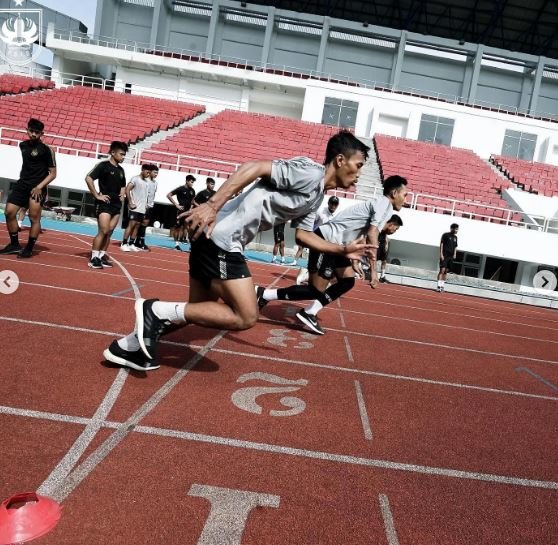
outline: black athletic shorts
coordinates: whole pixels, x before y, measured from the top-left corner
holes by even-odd
[[[150,221],[152,221],[151,220],[153,216],[153,207],[149,207],[145,209],[147,210],[146,211],[144,215],[144,220],[146,219]]]
[[[131,221],[142,222],[145,216],[145,214],[144,213],[136,212],[132,210],[131,209],[128,213],[128,217],[129,221]]]
[[[116,198],[107,203],[101,200],[96,201],[95,212],[96,217],[99,218],[100,214],[104,213],[108,213],[112,217],[121,214],[122,204],[120,198]]]
[[[175,226],[177,228],[185,226],[185,219],[187,218],[179,218],[178,216],[184,212],[179,210],[177,213],[177,216]]]
[[[308,269],[309,273],[317,273],[321,277],[329,280],[335,276],[335,270],[339,268],[345,268],[352,265],[350,259],[344,256],[319,252],[310,249],[308,261]],[[323,238],[319,228],[314,233]]]
[[[7,199],[7,203],[10,203],[20,207],[29,208],[29,201],[31,197],[31,191],[34,186],[29,186],[20,182],[18,182],[14,187],[10,193]],[[42,192],[40,200],[41,207],[43,205],[47,197],[47,191],[45,187]]]
[[[281,224],[276,226],[275,226],[273,231],[274,233],[274,241],[276,244],[284,241],[285,237],[285,224]]]
[[[202,235],[199,239],[191,242],[191,246],[189,264],[189,273],[191,277],[201,282],[205,288],[209,288],[213,279],[224,280],[232,280],[251,277],[245,258],[240,252],[228,252],[221,249],[211,240]]]
[[[384,246],[383,245],[379,247],[377,251],[377,260],[380,261],[387,261],[389,251],[390,250],[386,251]]]
[[[453,261],[453,257],[445,257],[439,261],[439,267],[440,269],[444,268],[449,270],[451,268]]]

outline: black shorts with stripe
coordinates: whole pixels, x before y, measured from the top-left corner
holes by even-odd
[[[205,288],[209,288],[212,280],[232,280],[251,277],[245,258],[240,252],[228,252],[221,249],[211,240],[202,235],[198,240],[191,242],[191,247],[189,265],[189,272],[191,277],[201,282]]]
[[[102,213],[106,213],[113,217],[120,214],[122,207],[122,203],[119,197],[113,198],[108,202],[106,202],[99,200],[96,201],[95,210],[95,214],[98,219]]]
[[[310,249],[308,261],[308,270],[310,274],[317,273],[322,278],[329,280],[335,276],[335,270],[341,268],[343,269],[351,266],[351,261],[346,257],[341,255],[329,254],[320,252]],[[323,237],[319,229],[318,228],[314,233],[323,238]]]
[[[130,221],[143,222],[145,215],[144,213],[136,212],[132,210],[130,210],[128,214],[128,217]]]
[[[29,208],[29,202],[31,198],[31,192],[34,187],[35,186],[27,185],[19,181],[13,188],[9,195],[7,199],[7,203],[10,203],[20,207]],[[39,202],[42,206],[46,200],[47,196],[47,192],[46,188],[42,190],[41,196]]]

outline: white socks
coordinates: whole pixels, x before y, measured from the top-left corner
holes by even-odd
[[[446,283],[442,280],[438,280],[438,287],[444,287],[444,283]]]
[[[140,349],[140,345],[135,331],[127,336],[117,341],[119,346],[123,349],[132,352],[134,352]]]
[[[155,315],[162,320],[167,320],[179,325],[187,322],[184,315],[186,303],[165,302],[157,301],[153,303],[152,309]]]
[[[102,257],[100,256],[101,252],[99,251],[92,251],[92,259],[97,257],[98,258]]]
[[[263,298],[268,301],[273,301],[278,299],[277,293],[278,289],[265,289],[263,294]]]
[[[323,305],[317,300],[315,300],[311,303],[304,309],[307,314],[310,314],[315,316],[323,307]]]

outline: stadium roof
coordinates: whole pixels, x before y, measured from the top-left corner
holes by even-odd
[[[314,14],[392,28],[464,42],[477,43],[505,50],[558,59],[558,0],[336,0],[264,0],[250,3],[275,7],[281,9]]]

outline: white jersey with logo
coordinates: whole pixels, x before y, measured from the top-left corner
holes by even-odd
[[[136,207],[130,210],[137,213],[145,213],[147,205],[148,193],[148,185],[152,182],[148,179],[144,179],[139,175],[133,177],[130,181],[130,187],[131,185],[130,194],[131,198]]]
[[[381,233],[383,228],[393,213],[393,207],[390,200],[386,196],[382,196],[377,199],[359,202],[342,210],[333,218],[328,222],[319,227],[321,233],[324,239],[330,242],[340,244],[347,244],[352,242],[361,236],[366,234],[371,226],[376,226]]]
[[[222,249],[229,252],[242,252],[247,244],[253,240],[258,232],[272,229],[276,225],[291,221],[293,228],[299,228],[308,231],[313,231],[315,216],[324,198],[324,183],[325,167],[306,157],[296,157],[289,160],[274,160],[270,177],[261,179],[252,185],[244,192],[227,203],[218,214],[215,227],[211,235],[213,242]]]

